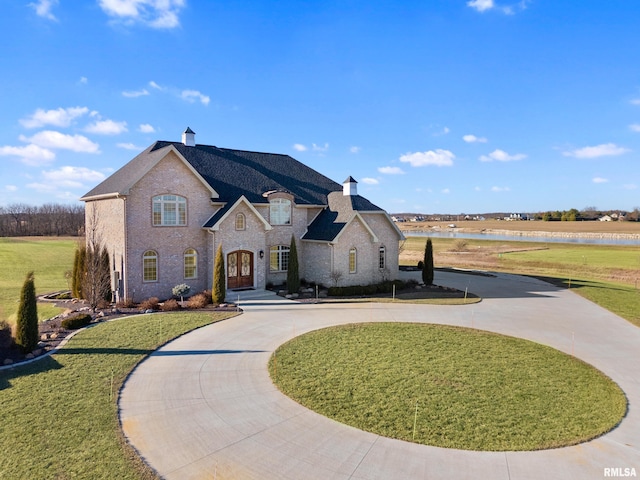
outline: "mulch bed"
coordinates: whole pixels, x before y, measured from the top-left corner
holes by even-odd
[[[76,300],[55,301],[55,306],[66,310],[57,317],[39,323],[39,331],[40,341],[36,350],[30,354],[25,354],[14,345],[7,347],[0,344],[0,367],[7,366],[16,366],[35,357],[42,356],[59,346],[61,342],[75,331],[62,328],[60,323],[64,318],[77,313],[90,313],[87,305]],[[137,308],[111,308],[100,310],[91,316],[95,318],[92,323],[98,323],[122,317],[145,313]],[[237,307],[231,303],[218,306],[211,305],[196,311],[236,311]],[[176,310],[179,312],[184,310]],[[42,299],[38,300],[47,301]]]

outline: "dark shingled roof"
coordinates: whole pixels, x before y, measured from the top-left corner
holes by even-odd
[[[264,193],[272,191],[283,191],[292,194],[297,205],[326,205],[328,193],[341,190],[342,186],[302,163],[287,155],[255,152],[218,148],[214,146],[200,145],[189,147],[179,142],[158,141],[143,152],[88,193],[83,198],[119,193],[124,194],[131,186],[132,181],[140,178],[158,159],[166,154],[164,148],[172,145],[193,167],[219,195],[219,200],[225,202],[233,202],[243,195],[252,203],[267,203]]]
[[[309,226],[306,233],[301,239],[305,240],[328,241],[333,241],[356,212],[384,212],[381,208],[375,205],[365,198],[359,195],[345,195],[341,192],[331,192],[328,196],[328,205],[313,221]]]

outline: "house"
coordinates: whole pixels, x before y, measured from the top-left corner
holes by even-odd
[[[300,279],[326,286],[368,284],[397,278],[399,242],[405,238],[386,212],[357,193],[357,181],[350,177],[341,185],[287,155],[236,150],[195,143],[195,133],[187,127],[181,142],[157,141],[81,198],[85,203],[87,239],[95,239],[106,247],[110,255],[117,298],[138,301],[150,297],[169,298],[174,285],[185,283],[195,292],[211,288],[215,255],[218,246],[222,245],[228,289],[257,288],[286,282],[291,238],[295,238],[298,254]]]

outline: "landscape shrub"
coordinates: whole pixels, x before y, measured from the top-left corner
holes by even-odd
[[[13,346],[13,341],[11,325],[7,322],[3,320],[0,320],[0,348],[7,348]]]
[[[327,292],[328,296],[342,297],[371,295],[384,293],[387,294],[392,292],[395,285],[397,291],[405,289],[415,284],[417,282],[404,282],[401,280],[396,280],[392,281],[387,281],[376,284],[347,286],[343,287],[329,287]]]
[[[169,311],[173,311],[180,310],[181,306],[180,305],[176,299],[170,299],[161,304],[160,306],[160,310],[164,312]]]
[[[120,300],[116,303],[116,307],[119,308],[134,308],[135,306],[135,302],[130,298],[126,298],[128,299]]]
[[[39,339],[37,305],[34,278],[34,274],[31,270],[27,275],[21,291],[17,314],[15,338],[15,343],[20,346],[24,353],[32,352],[37,346]]]
[[[79,314],[65,318],[61,322],[61,327],[68,330],[74,330],[82,328],[86,326],[91,322],[92,318],[90,314]]]
[[[139,309],[143,311],[150,310],[158,310],[160,302],[158,298],[156,297],[151,297],[147,299],[142,301],[139,305]]]
[[[206,295],[205,293],[199,293],[189,298],[187,304],[187,308],[192,309],[200,309],[205,307],[210,303],[211,297]]]
[[[418,260],[417,267],[419,270],[423,270],[424,266],[424,263],[421,259],[419,262]]]
[[[220,244],[217,250],[214,263],[213,285],[212,294],[212,302],[215,304],[219,304],[224,303],[226,294],[226,278],[224,262],[224,258],[222,250],[222,245]]]

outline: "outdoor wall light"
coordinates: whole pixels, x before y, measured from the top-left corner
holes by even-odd
[[[263,259],[264,257],[264,252],[265,251],[261,250],[260,249],[259,254],[260,259]]]

